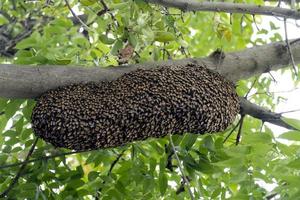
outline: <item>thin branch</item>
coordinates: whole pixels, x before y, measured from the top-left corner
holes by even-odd
[[[180,185],[176,191],[176,195],[177,195],[185,191],[184,187],[185,183],[185,182],[183,179],[180,184]]]
[[[111,164],[110,168],[108,172],[107,176],[110,176],[112,172],[112,170],[113,170],[115,166],[118,162],[120,159],[124,154],[127,149],[126,149],[122,150],[122,151]]]
[[[280,195],[277,193],[273,193],[265,197],[266,200],[270,200],[274,199],[277,195]]]
[[[96,150],[91,150],[85,151],[87,150],[83,150],[81,151],[71,152],[67,152],[59,154],[47,156],[43,156],[38,158],[29,160],[25,160],[22,162],[21,162],[10,164],[0,166],[0,170],[3,169],[7,168],[14,167],[25,164],[39,161],[43,160],[47,160],[52,159],[58,157],[80,153],[87,152],[95,151]]]
[[[272,71],[268,71],[268,73],[272,79],[274,83],[277,83],[276,79],[274,77],[271,72]]]
[[[12,180],[10,184],[6,190],[0,194],[0,198],[3,198],[7,196],[10,191],[18,181],[18,180],[21,176],[21,175],[27,164],[26,161],[28,161],[30,156],[31,156],[33,152],[38,141],[38,138],[36,138],[33,143],[24,161],[25,161],[20,168],[17,173],[13,180]]]
[[[256,77],[249,89],[245,96],[244,97],[246,100],[249,94],[253,88],[258,79],[258,77]]]
[[[253,117],[261,120],[264,122],[268,122],[273,124],[279,126],[289,129],[293,130],[297,130],[296,128],[288,124],[282,120],[281,115],[280,113],[275,113],[270,111],[255,104],[254,104],[242,97],[240,97],[240,99],[241,113],[249,115]]]
[[[86,25],[81,19],[81,18],[76,15],[76,14],[72,9],[68,1],[69,0],[64,0],[66,5],[70,11],[74,18],[76,18],[82,25],[86,31],[90,31],[92,29]]]
[[[234,132],[241,122],[241,118],[238,122],[233,128],[223,141],[224,144],[232,134]]]
[[[300,109],[296,109],[294,110],[293,110],[281,112],[278,114],[284,114],[294,112],[299,112],[300,110]]]
[[[115,166],[118,162],[120,159],[124,154],[127,149],[123,149],[121,153],[119,153],[115,160],[111,163],[111,165],[107,174],[107,177],[111,175],[112,171],[113,170]],[[95,196],[95,200],[98,200],[99,198],[100,193],[102,189],[102,187],[100,187]],[[105,179],[102,183],[103,186],[105,183]]]
[[[290,45],[290,43],[288,39],[287,28],[287,21],[285,17],[284,19],[284,25],[285,35],[285,39],[287,47],[291,61],[294,72],[296,77],[297,77],[298,74],[296,65],[294,59]]]
[[[269,70],[274,70],[286,67],[290,61],[290,57],[287,51],[285,42],[276,42],[270,44],[249,48],[245,50],[237,52],[226,53],[219,66],[216,70],[216,64],[219,60],[210,56],[203,58],[193,58],[177,60],[172,60],[134,64],[132,65],[109,67],[95,67],[65,66],[34,66],[22,65],[0,64],[0,96],[10,98],[35,98],[39,96],[43,93],[49,90],[60,86],[78,83],[106,81],[114,80],[126,73],[139,69],[149,69],[159,67],[186,66],[189,62],[201,66],[205,66],[210,69],[216,71],[228,79],[234,82],[267,72]],[[291,46],[294,56],[295,62],[300,64],[300,42],[296,42]]]
[[[243,122],[244,122],[245,114],[241,114],[241,117],[239,127],[238,133],[236,139],[236,145],[238,145],[239,144],[242,132]]]
[[[170,143],[176,159],[177,160],[179,169],[181,173],[182,177],[184,181],[187,186],[190,196],[191,199],[194,200],[194,198],[193,194],[191,190],[190,183],[184,172],[183,168],[181,164],[181,162],[177,154],[176,149],[173,142],[171,133],[169,136],[170,139]]]
[[[187,1],[185,0],[144,0],[147,2],[157,4],[166,7],[172,7],[177,8],[183,11],[212,11],[217,12],[236,13],[262,15],[274,16],[286,18],[300,19],[300,13],[296,10],[287,9],[283,8],[257,5],[241,3],[218,2],[199,2],[192,0]]]
[[[264,94],[268,96],[271,96],[271,94],[275,94],[286,93],[290,93],[295,91],[296,90],[300,89],[300,88],[295,88],[293,89],[292,89],[284,91],[268,91],[260,92],[256,92],[253,94],[249,96],[249,98],[250,100],[253,96],[258,95]]]

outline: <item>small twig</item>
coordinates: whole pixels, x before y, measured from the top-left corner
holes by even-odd
[[[268,71],[268,73],[271,77],[274,83],[277,83],[276,79],[274,77],[270,71]]]
[[[112,163],[108,172],[107,176],[110,176],[112,172],[112,171],[117,163],[124,154],[124,152],[128,149],[124,149],[116,158]]]
[[[185,183],[185,182],[186,181],[182,180],[180,185],[178,189],[177,188],[176,193],[177,195],[185,191],[184,187]]]
[[[244,97],[246,100],[249,94],[253,88],[258,79],[258,77],[256,77],[254,81],[250,87],[248,91]]]
[[[281,0],[279,0],[277,6],[278,7],[282,6],[281,5]]]
[[[243,14],[240,21],[240,25],[241,33],[245,32],[244,31],[243,22],[244,22],[245,14]]]
[[[286,111],[278,113],[278,114],[282,115],[280,114],[284,114],[294,112],[299,112],[300,110],[300,109],[296,109],[294,110]]]
[[[115,160],[111,163],[111,165],[107,174],[107,177],[111,175],[112,171],[113,170],[115,166],[123,155],[124,155],[124,152],[128,149],[124,149],[120,154],[119,153]],[[97,192],[95,196],[95,200],[99,200],[100,196],[99,196],[102,189],[102,187],[100,187]],[[103,186],[105,183],[105,179],[102,183]]]
[[[26,162],[20,167],[20,168],[17,173],[13,180],[12,180],[10,184],[6,190],[0,194],[0,198],[3,198],[7,196],[7,195],[14,186],[18,181],[18,180],[20,177],[23,171],[27,164]],[[38,141],[38,138],[36,138],[33,143],[25,159],[25,161],[29,161],[28,160],[29,158],[32,154]]]
[[[236,139],[236,145],[238,145],[240,141],[241,133],[244,120],[245,115],[243,114],[241,114],[241,116],[239,128],[238,133]]]
[[[266,200],[271,200],[278,195],[278,193],[274,193],[272,194],[271,194],[265,197]]]
[[[290,55],[290,57],[292,64],[293,69],[296,77],[298,78],[297,76],[298,74],[296,65],[294,59],[290,45],[289,41],[288,41],[287,26],[287,20],[288,19],[284,18],[284,22],[285,38],[287,47],[289,55]]]
[[[264,94],[271,97],[272,94],[287,93],[294,92],[296,90],[300,89],[300,88],[294,88],[294,89],[283,91],[269,91],[261,92],[257,92],[249,96],[249,98],[251,98],[256,95]]]
[[[172,138],[172,136],[170,133],[169,137],[170,139],[170,143],[176,159],[177,160],[179,169],[181,173],[182,177],[184,181],[187,186],[191,199],[194,200],[194,198],[193,194],[191,190],[190,183],[186,176],[185,176],[182,165],[181,166],[181,162],[177,154]]]
[[[262,133],[262,130],[265,122],[263,120],[262,122],[262,126],[261,124],[260,131],[258,132]]]
[[[298,38],[290,42],[290,45],[294,45],[292,44],[296,43],[300,41],[300,38]]]
[[[114,15],[110,12],[109,12],[110,10],[104,1],[105,0],[100,0],[100,2],[103,7],[103,9],[97,13],[98,16],[102,16],[100,15],[107,13],[111,16],[112,20],[116,23],[117,24],[115,24],[118,28],[119,24],[117,20]]]
[[[81,150],[83,151],[69,152],[53,155],[40,157],[35,159],[29,160],[24,160],[26,161],[11,164],[5,165],[0,166],[0,169],[8,168],[17,166],[33,162],[35,162],[43,160],[48,160],[53,158],[60,157],[67,155],[75,154],[85,152],[94,151],[96,150]]]
[[[242,3],[217,2],[211,2],[205,1],[201,2],[194,0],[185,1],[181,0],[146,0],[146,2],[152,3],[171,8],[171,7],[179,9],[183,11],[189,11],[193,12],[200,11],[212,11],[217,12],[236,13],[247,14],[264,15],[282,17],[288,18],[299,19],[300,17],[300,13],[296,10],[276,7],[268,6],[264,6],[252,4]]]
[[[226,137],[223,141],[224,144],[232,134],[234,132],[241,122],[241,118],[238,122]]]
[[[257,24],[256,21],[254,13],[252,16],[253,20],[254,25],[255,24],[257,31],[260,31],[260,29]]]
[[[69,0],[64,0],[65,2],[65,3],[73,16],[75,18],[81,23],[85,30],[86,29],[88,31],[92,30],[80,19],[72,9],[68,1]]]
[[[173,168],[174,167],[175,167],[172,163],[172,158],[174,154],[174,151],[171,149],[170,149],[169,145],[166,145],[165,148],[165,153],[168,154],[167,162],[166,167],[168,169],[172,172],[174,171]]]

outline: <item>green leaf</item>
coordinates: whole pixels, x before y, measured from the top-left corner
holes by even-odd
[[[133,34],[129,32],[129,38],[128,39],[130,44],[134,47],[137,45],[137,37]]]
[[[32,47],[37,43],[36,38],[32,37],[27,37],[29,38],[24,39],[17,44],[15,48],[19,49],[23,49]]]
[[[22,100],[11,100],[7,105],[5,109],[5,115],[7,118],[8,119],[9,119],[18,111],[20,106],[23,102]]]
[[[80,3],[85,6],[90,6],[96,3],[96,0],[80,0]]]
[[[296,159],[292,161],[287,164],[288,167],[298,169],[299,171],[300,167],[300,158],[299,158],[297,159]]]
[[[213,139],[211,135],[206,136],[203,140],[203,146],[209,150],[211,151],[215,151],[215,147]]]
[[[88,179],[89,181],[93,181],[99,177],[99,172],[93,171],[91,171],[88,175]]]
[[[158,31],[154,33],[156,34],[155,35],[154,40],[156,41],[163,42],[167,42],[176,40],[176,36],[172,33],[164,31]]]
[[[111,54],[113,55],[117,55],[119,50],[123,47],[123,42],[120,40],[116,40],[113,46],[112,45]]]
[[[284,139],[295,141],[300,141],[300,131],[290,131],[286,132],[280,135],[279,138]]]
[[[290,118],[282,117],[281,118],[282,120],[296,129],[300,131],[300,120]]]
[[[0,14],[0,26],[5,25],[3,24],[8,24],[9,22],[4,16]]]
[[[67,188],[68,187],[76,189],[84,185],[86,183],[80,179],[74,179],[69,181],[68,182]]]
[[[270,26],[271,30],[278,30],[279,28],[280,27],[276,27],[274,23],[272,21],[268,22],[270,23]]]
[[[25,105],[22,111],[24,116],[26,120],[30,121],[31,120],[31,116],[33,108],[35,105],[35,101],[31,100],[27,100],[27,102],[26,107]]]
[[[5,163],[8,157],[8,155],[2,154],[0,154],[0,164]]]
[[[5,115],[0,115],[0,133],[3,131],[6,126],[8,120]]]
[[[184,138],[182,140],[180,145],[182,148],[186,148],[188,150],[193,146],[196,141],[198,137],[198,135],[196,134],[185,134]]]
[[[116,40],[108,37],[108,36],[104,34],[100,34],[102,35],[99,35],[99,39],[101,42],[105,44],[109,44],[109,45],[114,43]]]
[[[243,157],[238,157],[236,158],[231,158],[224,161],[216,162],[217,163],[212,163],[213,165],[223,167],[238,167],[243,166],[245,162],[245,158]]]
[[[67,65],[71,63],[71,59],[64,59],[56,58],[55,60],[55,64],[60,65]]]
[[[27,129],[23,130],[23,132],[21,134],[21,140],[25,140],[29,138],[29,136],[33,133],[32,129]]]
[[[161,173],[160,172],[158,181],[159,183],[159,188],[161,196],[164,196],[165,193],[168,185],[168,181],[167,177],[165,173]]]
[[[14,126],[15,128],[17,133],[21,133],[23,128],[24,122],[24,117],[21,117],[15,124],[14,122]]]

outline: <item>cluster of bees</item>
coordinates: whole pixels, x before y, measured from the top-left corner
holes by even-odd
[[[200,134],[223,131],[235,118],[239,111],[239,100],[234,85],[215,72],[194,64],[178,67],[166,67],[144,70],[140,69],[126,74],[111,82],[105,82],[82,84],[77,84],[61,87],[47,92],[38,99],[32,115],[32,123],[35,134],[55,146],[78,150],[86,150],[121,146],[133,141],[144,140],[150,137],[162,137],[170,133],[175,134],[191,133]]]

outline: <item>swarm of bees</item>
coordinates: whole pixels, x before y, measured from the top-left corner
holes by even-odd
[[[150,137],[159,138],[171,133],[176,134],[191,133],[200,134],[223,131],[233,122],[240,109],[238,97],[233,84],[218,74],[204,67],[192,64],[179,67],[166,67],[144,70],[140,69],[126,74],[114,81],[83,84],[77,84],[61,87],[47,92],[38,99],[32,115],[32,123],[35,134],[55,146],[78,150],[87,150],[120,146],[133,141],[144,140]]]

